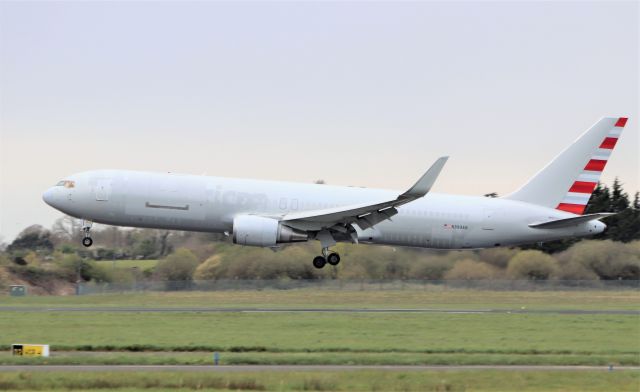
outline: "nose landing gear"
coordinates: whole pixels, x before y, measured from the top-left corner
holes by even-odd
[[[324,267],[327,263],[333,266],[338,265],[340,261],[340,257],[338,253],[334,252],[330,252],[328,248],[323,248],[322,251],[323,254],[321,256],[317,256],[313,259],[313,263],[314,267],[320,269]]]
[[[82,230],[84,234],[84,236],[82,240],[82,245],[86,247],[90,247],[93,243],[93,241],[91,237],[90,230],[92,226],[92,222],[91,221],[83,220],[82,223]]]

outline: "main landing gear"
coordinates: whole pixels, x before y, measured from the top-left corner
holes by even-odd
[[[82,240],[82,245],[86,247],[90,247],[93,243],[93,241],[91,237],[90,230],[92,226],[92,222],[90,221],[83,220],[82,223],[82,230],[84,234],[84,236]]]
[[[313,263],[314,267],[320,269],[324,267],[327,263],[333,266],[338,265],[340,261],[340,257],[338,253],[334,252],[330,252],[328,248],[323,248],[321,256],[317,256],[313,259]]]

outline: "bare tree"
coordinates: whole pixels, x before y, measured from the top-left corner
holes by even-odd
[[[103,246],[114,249],[118,249],[124,247],[125,243],[126,229],[122,229],[116,226],[101,226],[102,228],[100,231],[100,242]]]
[[[160,252],[159,257],[163,257],[167,254],[169,253],[168,239],[169,235],[170,237],[171,231],[165,230],[167,231],[160,231],[159,229],[159,233],[158,235],[160,239]]]
[[[79,242],[82,238],[82,221],[67,215],[65,215],[55,221],[52,227],[52,232],[55,237],[60,240],[65,241],[74,241]]]

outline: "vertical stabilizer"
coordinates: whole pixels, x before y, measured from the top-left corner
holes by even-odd
[[[625,117],[607,117],[601,119],[589,129],[523,186],[515,192],[504,197],[506,199],[516,200],[557,209],[580,215],[584,212],[586,205],[617,142],[627,121]]]

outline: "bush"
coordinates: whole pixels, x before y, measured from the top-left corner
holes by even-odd
[[[170,281],[191,281],[193,274],[199,263],[199,262],[195,255],[189,250],[184,248],[180,248],[173,253],[169,255],[164,259],[159,261],[155,269],[156,276],[163,280]]]
[[[592,272],[602,279],[611,279],[636,280],[640,279],[640,252],[638,252],[640,242],[633,242],[626,244],[609,240],[600,241],[598,240],[591,240],[589,241],[583,241],[558,255],[559,260],[564,269],[573,265],[578,265],[587,270]]]
[[[193,276],[194,280],[212,280],[216,279],[218,271],[221,266],[221,257],[218,255],[213,255],[206,260],[196,268]]]
[[[402,249],[389,247],[349,246],[344,246],[341,252],[341,258],[345,260],[344,264],[339,271],[339,276],[351,276],[356,277],[354,273],[356,270],[365,275],[360,278],[385,279],[404,279],[409,275],[409,271],[411,267],[410,259],[406,249]],[[307,263],[312,259],[312,254],[308,260]]]
[[[307,247],[288,246],[276,252],[269,249],[253,248],[239,253],[236,257],[234,253],[224,254],[223,258],[223,262],[225,266],[224,272],[225,278],[242,279],[278,279],[282,278],[297,279],[317,279],[323,272],[317,271],[311,264],[311,257]]]
[[[49,231],[38,225],[33,225],[22,231],[11,244],[7,246],[7,251],[12,252],[20,250],[26,250],[47,252],[51,252],[54,247],[50,239],[51,235]]]
[[[8,266],[12,263],[10,259],[7,255],[1,254],[0,255],[0,267],[4,266]]]
[[[5,268],[0,268],[0,290],[4,290],[10,285],[8,273]]]
[[[61,245],[60,244],[59,251],[62,253],[67,254],[71,254],[76,252],[76,247],[73,246],[73,245],[66,243]]]
[[[95,252],[94,258],[97,260],[112,260],[116,258],[116,252],[114,249],[108,248],[97,248]]]
[[[157,246],[155,238],[148,238],[139,242],[135,247],[133,253],[136,256],[142,257],[144,259],[148,258],[155,254],[156,254],[156,250]]]
[[[105,268],[98,266],[95,262],[84,259],[75,254],[62,254],[62,258],[57,260],[58,269],[57,274],[70,282],[74,282],[78,279],[78,275],[83,281],[109,282],[113,279],[111,274]]]
[[[276,251],[270,249],[229,245],[219,247],[216,255],[209,258],[199,267],[194,275],[196,279],[315,279],[330,274],[333,269],[326,267],[322,270],[317,270],[312,266],[311,261],[315,253],[312,246],[303,243],[303,245],[287,246],[280,248]]]
[[[486,263],[467,259],[455,263],[454,267],[445,274],[444,278],[448,280],[466,280],[489,279],[494,279],[500,276],[500,269]]]
[[[509,277],[516,279],[545,280],[551,278],[558,270],[558,262],[552,257],[540,251],[534,250],[528,250],[520,252],[510,259],[507,269],[507,273]]]
[[[572,261],[568,263],[562,264],[560,266],[557,274],[557,278],[561,280],[596,280],[600,278],[594,271],[580,263]]]
[[[409,273],[412,279],[438,280],[443,279],[446,273],[453,267],[455,262],[446,257],[437,256],[435,257],[431,257],[420,260],[416,260],[412,265]]]
[[[507,267],[510,260],[513,257],[520,251],[519,249],[509,248],[493,248],[480,250],[478,253],[480,260],[484,262],[503,269]]]

